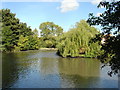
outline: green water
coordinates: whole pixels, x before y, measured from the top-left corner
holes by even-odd
[[[108,69],[109,71],[109,67],[107,67],[103,69],[101,69],[101,65],[99,61],[95,59],[85,58],[62,58],[56,55],[56,51],[23,51],[25,52],[9,53],[3,53],[2,56],[2,86],[8,88],[8,87],[13,88],[118,88],[118,80],[117,76],[109,77],[107,74]]]

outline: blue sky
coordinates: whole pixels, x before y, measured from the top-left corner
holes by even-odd
[[[37,28],[40,32],[39,27],[39,25],[44,22],[48,21],[53,22],[58,25],[62,27],[65,30],[63,31],[67,31],[74,26],[76,22],[78,22],[83,19],[86,20],[88,19],[88,15],[91,11],[92,14],[93,12],[95,16],[96,15],[103,12],[104,9],[102,8],[98,9],[96,4],[94,4],[90,2],[84,2],[70,3],[66,5],[66,3],[62,2],[64,3],[58,2],[3,2],[2,4],[2,8],[6,9],[6,8],[10,9],[12,13],[15,13],[17,18],[19,18],[21,22],[23,22],[27,23],[28,26],[31,26],[32,29]]]

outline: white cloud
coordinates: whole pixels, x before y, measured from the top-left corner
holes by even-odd
[[[99,16],[103,13],[97,13],[96,16]]]
[[[59,8],[62,13],[70,11],[75,10],[79,7],[79,3],[75,0],[64,0],[61,2],[61,6]]]

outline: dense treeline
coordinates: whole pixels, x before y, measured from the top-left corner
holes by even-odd
[[[41,37],[38,37],[38,30],[36,28],[33,30],[29,27],[28,27],[26,23],[21,23],[19,19],[14,16],[16,15],[12,13],[11,14],[10,9],[2,9],[1,11],[0,9],[0,13],[1,19],[0,20],[3,20],[0,22],[2,35],[2,39],[1,44],[2,42],[1,50],[4,51],[17,51],[34,50],[38,50],[40,48],[56,48],[57,41],[57,37],[61,35],[63,32],[63,31],[62,27],[61,27],[57,25],[52,22],[45,22],[40,25],[41,33]]]
[[[63,57],[77,57],[81,56],[88,57],[96,57],[101,53],[100,49],[100,45],[97,42],[95,43],[90,44],[90,39],[94,37],[96,35],[94,34],[100,33],[93,27],[89,26],[89,25],[85,20],[81,20],[81,21],[76,23],[75,27],[70,29],[68,32],[64,33],[62,27],[61,27],[57,25],[52,22],[44,22],[40,24],[39,29],[41,30],[40,35],[40,37],[38,37],[38,31],[36,28],[33,30],[29,27],[28,27],[26,23],[22,23],[19,19],[15,17],[15,14],[11,13],[9,9],[2,9],[0,12],[0,13],[2,16],[2,37],[2,51],[17,51],[32,50],[36,50],[42,48],[58,48],[58,52],[57,53]]]

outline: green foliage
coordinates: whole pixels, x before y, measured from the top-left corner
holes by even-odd
[[[29,36],[28,42],[29,46],[29,50],[38,50],[39,48],[39,46],[38,37]]]
[[[20,20],[14,16],[16,15],[12,13],[11,13],[9,9],[2,9],[1,11],[0,9],[0,14],[2,17],[2,22],[0,23],[1,27],[2,35],[2,51],[12,51],[27,50],[34,49],[38,49],[37,38],[38,37],[33,35],[35,34],[33,33],[31,28],[26,26],[28,25],[25,23],[20,22]]]
[[[41,36],[45,37],[52,36],[58,36],[62,34],[63,33],[63,29],[59,26],[55,24],[52,22],[45,22],[41,24],[40,25],[39,29],[41,30]]]
[[[90,56],[91,57],[96,57],[100,51],[99,45],[97,43],[93,44],[90,44],[89,46],[89,42],[91,38],[95,36],[96,32],[97,34],[98,32],[94,27],[90,27],[86,22],[87,21],[82,20],[81,21],[76,23],[75,28],[73,28],[62,36],[62,38],[58,41],[60,42],[58,46],[57,44],[58,50],[58,54],[64,57],[69,57],[67,56],[73,57],[77,57],[82,55],[80,54],[85,54],[86,57]],[[97,49],[99,51],[94,51]],[[94,45],[94,49],[93,47]]]
[[[18,47],[17,47],[18,51],[20,48],[21,51],[28,50],[34,50],[39,49],[39,45],[37,39],[37,37],[29,36],[23,37],[25,36],[21,35],[18,42]],[[19,49],[18,48],[19,47]]]
[[[102,6],[106,9],[105,10],[99,17],[92,16],[94,15],[91,13],[89,18],[88,21],[90,24],[91,25],[99,25],[103,28],[100,30],[104,31],[100,34],[98,35],[96,35],[96,39],[92,39],[95,41],[93,42],[98,42],[99,40],[99,43],[101,39],[99,38],[106,38],[105,44],[102,45],[101,49],[105,51],[104,52],[101,56],[100,54],[100,61],[106,65],[106,60],[108,65],[109,64],[111,67],[111,71],[108,73],[111,77],[112,73],[117,74],[120,69],[120,52],[119,54],[120,48],[120,1],[113,2],[109,2],[103,1],[105,2],[100,2],[100,5],[99,3],[98,8]],[[114,36],[111,36],[112,32]]]
[[[8,26],[4,27],[2,29],[2,44],[4,49],[2,50],[8,51],[12,51],[13,47],[14,49],[13,44],[14,46],[13,42],[14,40],[12,36],[12,31],[8,31],[10,30],[10,27]]]
[[[103,53],[104,51],[99,48],[101,48],[101,44],[100,46],[98,42],[95,43],[90,43],[88,46],[88,50],[87,48],[85,56],[88,57],[97,57]]]
[[[59,26],[55,24],[52,22],[45,22],[39,25],[41,26],[39,27],[41,31],[41,43],[42,41],[41,46],[44,47],[51,48],[55,48],[57,43],[57,38],[61,35],[63,34],[63,29]]]
[[[46,46],[45,47],[49,48],[53,46],[53,42],[50,40],[46,40],[45,43]]]
[[[30,39],[26,36],[25,38],[22,34],[19,38],[18,45],[18,46],[20,49],[21,50],[28,50],[29,48],[28,39]]]
[[[52,36],[50,37],[40,37],[40,44],[41,42],[40,46],[44,48],[55,48],[56,46],[56,38],[58,37]]]

